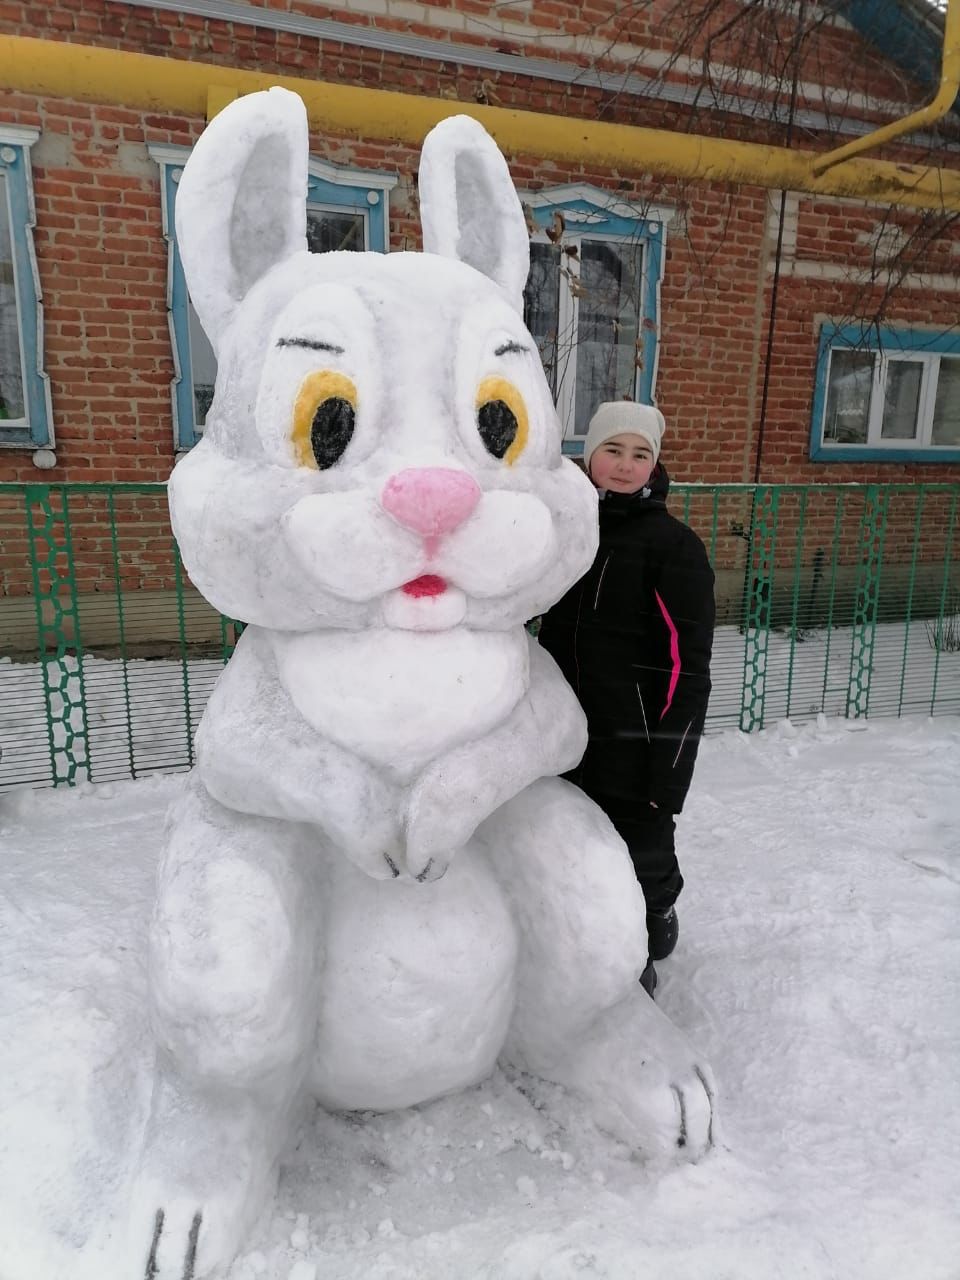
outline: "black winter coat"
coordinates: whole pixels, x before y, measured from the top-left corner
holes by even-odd
[[[680,813],[691,781],[711,686],[709,671],[715,618],[714,579],[702,541],[690,528],[666,511],[669,480],[665,468],[658,464],[646,489],[630,496],[608,492],[599,503],[599,552],[590,570],[542,619],[538,641],[554,658],[579,699],[588,719],[589,743],[581,764],[568,776],[603,806],[604,797],[617,797],[620,812],[626,799],[646,808],[651,801],[671,812]]]

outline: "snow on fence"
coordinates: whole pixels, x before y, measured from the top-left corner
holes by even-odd
[[[955,553],[960,484],[878,486],[674,486],[670,505],[703,536],[717,575],[718,623],[708,726],[737,726],[748,731],[783,718],[800,720],[820,714],[854,716],[960,712],[960,571]],[[188,583],[170,529],[164,485],[0,485],[0,789],[115,779],[191,767],[194,731],[216,678],[232,652],[242,624],[217,614]]]

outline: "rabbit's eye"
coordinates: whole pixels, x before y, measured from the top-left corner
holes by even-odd
[[[511,465],[523,450],[527,442],[529,428],[527,410],[522,396],[514,385],[502,377],[492,376],[481,381],[476,397],[477,427],[484,446],[491,455]]]
[[[330,468],[341,458],[350,442],[354,431],[357,402],[357,392],[353,381],[342,373],[327,370],[311,372],[301,383],[294,408],[292,438],[297,464],[324,470]]]

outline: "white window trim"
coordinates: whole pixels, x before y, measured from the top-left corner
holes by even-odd
[[[666,259],[667,232],[675,222],[675,211],[667,206],[655,204],[631,204],[610,193],[587,184],[575,183],[549,188],[536,192],[520,192],[521,203],[531,208],[554,208],[578,201],[594,206],[592,211],[561,207],[566,226],[562,244],[577,247],[577,253],[569,256],[565,264],[573,280],[579,279],[582,258],[581,251],[583,239],[609,243],[643,243],[640,291],[642,301],[649,296],[651,278],[654,282],[653,295],[658,334],[654,347],[648,387],[649,400],[654,405],[661,347],[659,328],[661,312],[661,288]],[[576,377],[563,378],[558,370],[556,408],[562,424],[564,442],[569,445],[582,445],[585,436],[575,434]],[[564,287],[561,281],[558,300],[558,332],[572,334],[572,340],[567,345],[567,360],[575,347],[579,328],[579,300],[574,289]],[[659,243],[653,242],[648,235],[637,235],[605,230],[604,225],[612,218],[659,230]],[[532,243],[551,244],[545,231],[539,230],[531,236]],[[638,369],[634,379],[633,395],[637,398],[641,393],[642,375]],[[644,305],[641,300],[641,327],[645,318]],[[558,365],[561,359],[561,345],[558,340]]]
[[[822,448],[897,450],[908,448],[931,450],[950,449],[957,446],[933,444],[932,438],[937,387],[942,356],[938,353],[913,352],[907,351],[891,353],[874,349],[870,408],[866,441],[858,444],[829,441],[822,437]],[[890,363],[919,363],[922,367],[922,380],[917,406],[916,433],[909,437],[882,437],[882,429],[886,379]],[[832,348],[830,356],[827,385],[828,391],[834,353],[842,348]]]
[[[575,183],[546,188],[535,192],[523,191],[519,192],[522,203],[532,208],[549,207],[579,200],[596,206],[596,213],[588,213],[577,210],[564,210],[564,216],[568,222],[591,224],[604,221],[606,217],[622,218],[641,223],[659,223],[669,230],[676,226],[676,210],[669,206],[653,203],[630,203],[611,193],[589,184]]]
[[[875,332],[875,326],[858,322],[838,324],[823,317],[819,323],[819,342],[810,425],[810,460],[817,463],[913,462],[927,464],[960,462],[960,444],[932,444],[933,419],[939,374],[943,359],[960,359],[960,336],[955,329],[929,326],[883,326]],[[871,402],[866,441],[857,443],[825,440],[826,421],[833,356],[836,351],[860,352],[872,358]],[[923,374],[917,412],[917,434],[909,439],[883,439],[880,435],[883,407],[883,389],[890,361],[911,360],[923,364]]]
[[[563,427],[563,440],[583,442],[584,436],[574,433],[577,386],[575,352],[579,338],[579,293],[562,278],[558,294],[558,335],[570,335],[566,342],[558,336],[557,349],[558,368],[557,377],[556,407]],[[563,245],[576,248],[577,252],[568,256],[563,264],[570,276],[570,284],[578,282],[581,274],[583,240],[611,243],[633,243],[633,237],[614,234],[591,234],[586,230],[581,234],[566,232],[563,239]],[[648,279],[648,256],[645,245],[641,273],[641,294],[645,293]],[[531,243],[552,244],[545,232],[539,231],[531,236]],[[563,376],[572,358],[574,365],[574,377]],[[639,372],[634,377],[634,395],[638,394]],[[573,220],[565,215],[569,224]],[[653,380],[655,387],[656,369]]]
[[[868,446],[883,448],[892,445],[902,447],[911,443],[919,447],[931,447],[934,399],[930,394],[930,388],[936,386],[936,378],[931,378],[932,363],[930,357],[920,353],[902,353],[892,357],[885,352],[880,354],[874,365],[874,384],[877,394],[872,397],[867,439]],[[881,434],[884,404],[884,391],[891,362],[896,361],[916,363],[921,365],[921,384],[917,404],[914,436],[896,439],[883,438]],[[939,354],[935,358],[935,371],[939,373]]]

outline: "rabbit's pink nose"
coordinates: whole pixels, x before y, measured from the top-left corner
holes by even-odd
[[[450,533],[461,525],[475,509],[481,495],[481,489],[467,472],[451,468],[426,467],[406,469],[390,477],[383,488],[380,500],[383,509],[401,525],[428,538]]]

